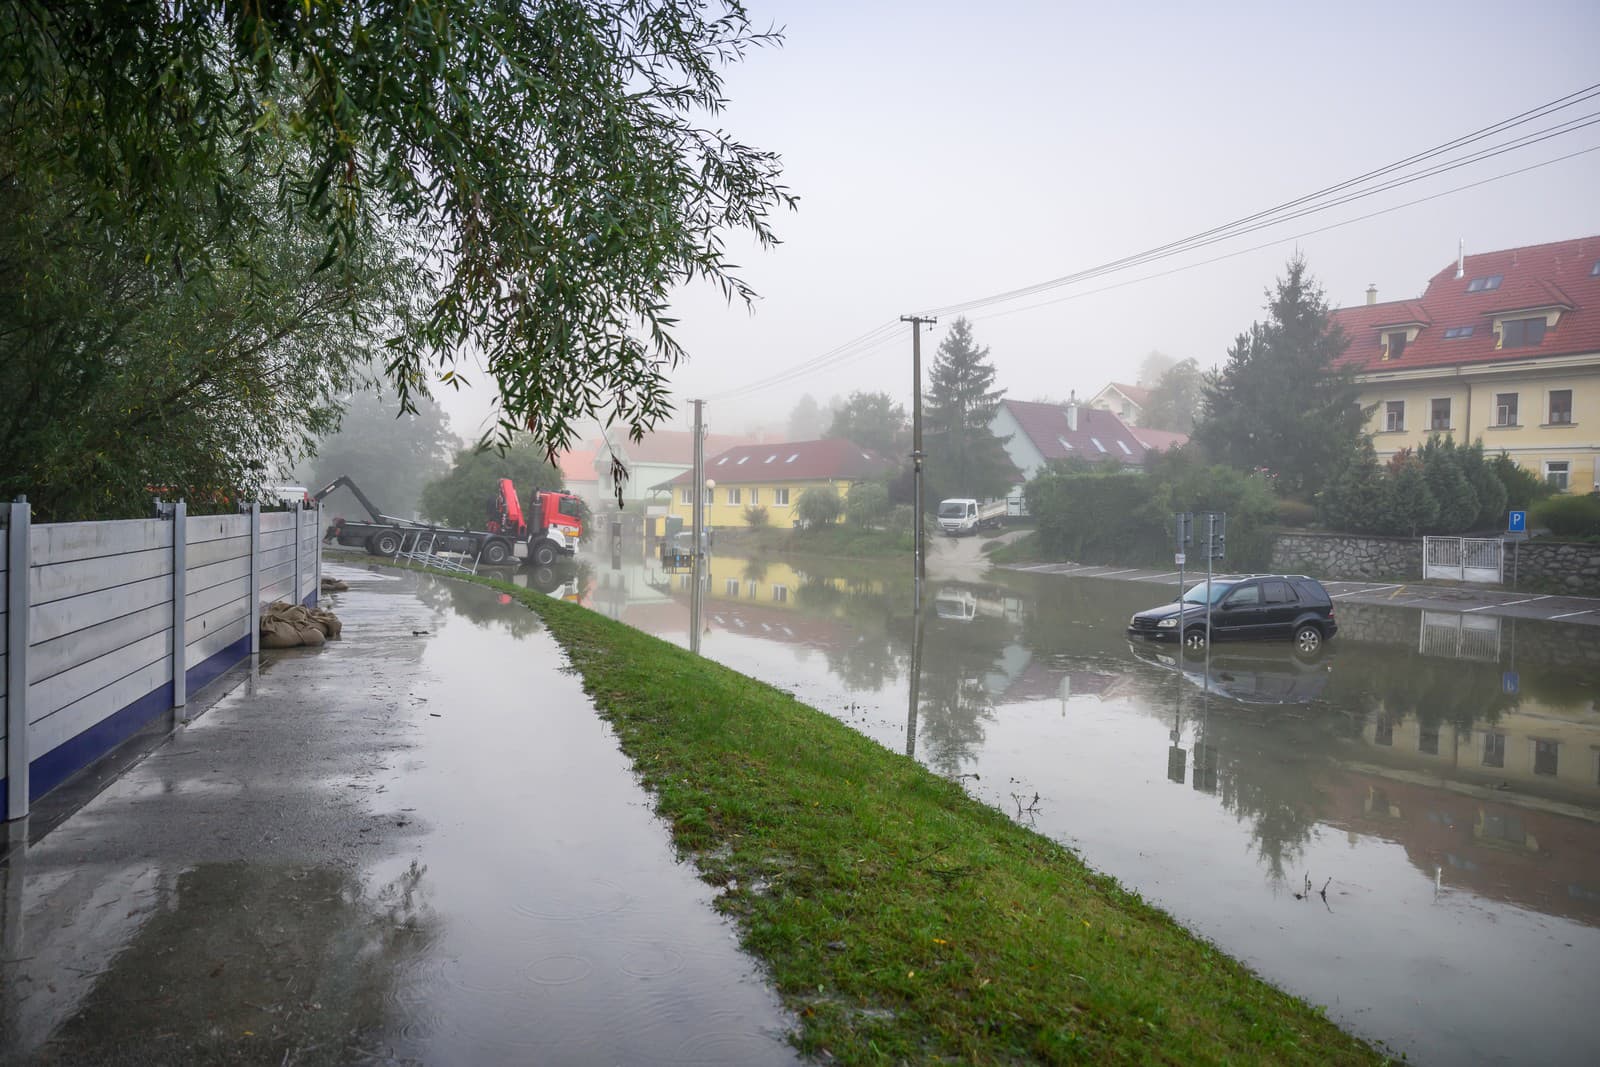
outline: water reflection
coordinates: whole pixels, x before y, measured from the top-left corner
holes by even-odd
[[[1568,1059],[1560,1015],[1600,996],[1600,977],[1586,962],[1600,946],[1600,647],[1593,629],[1340,603],[1341,636],[1310,660],[1285,645],[1222,645],[1195,659],[1166,646],[1128,643],[1125,620],[1163,595],[1149,585],[999,572],[991,583],[934,583],[921,613],[898,566],[749,557],[713,556],[703,580],[702,653],[786,689],[1010,811],[1013,794],[1042,797],[1032,822],[1297,992],[1339,1009],[1343,1022],[1434,1058]],[[585,589],[585,604],[687,645],[690,581],[637,558]],[[1263,917],[1302,891],[1307,877],[1330,886],[1323,924]],[[1497,1033],[1474,1003],[1549,1023],[1533,1047]],[[1419,973],[1450,975],[1448,1002],[1430,1004],[1425,1023],[1406,1013]],[[1572,963],[1532,948],[1553,938]]]

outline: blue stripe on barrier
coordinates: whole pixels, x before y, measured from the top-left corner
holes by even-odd
[[[38,799],[90,764],[112,751],[162,712],[172,707],[173,687],[169,681],[29,763],[29,801]],[[250,638],[246,635],[186,671],[188,692],[192,695],[249,656]],[[5,821],[8,814],[2,779],[0,779],[0,821]]]
[[[189,694],[194,694],[249,655],[250,637],[246,635],[186,671],[186,682]]]
[[[173,685],[169,682],[148,693],[31,762],[29,773],[29,801],[36,801],[42,796],[134,734],[156,716],[172,707]]]

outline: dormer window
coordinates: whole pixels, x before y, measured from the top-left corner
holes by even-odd
[[[1600,277],[1600,260],[1597,260],[1591,269],[1590,274],[1591,277]]]
[[[1530,318],[1509,319],[1502,322],[1500,348],[1505,349],[1537,346],[1543,341],[1547,327],[1547,320],[1542,316]]]
[[[1467,292],[1493,291],[1499,288],[1503,280],[1503,275],[1496,274],[1472,279],[1467,288]]]
[[[1387,360],[1397,359],[1401,357],[1408,342],[1408,336],[1407,331],[1392,331],[1385,335],[1385,353],[1383,358]]]

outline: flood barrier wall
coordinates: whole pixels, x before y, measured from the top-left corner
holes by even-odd
[[[259,613],[275,599],[314,605],[320,578],[320,508],[189,517],[182,503],[158,519],[32,525],[27,502],[0,505],[0,590],[0,746],[5,756],[0,783],[0,822],[23,817],[32,803],[163,714],[184,706],[190,696],[259,649]]]

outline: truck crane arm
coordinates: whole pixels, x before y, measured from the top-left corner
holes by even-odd
[[[312,501],[319,503],[327,496],[342,486],[348,488],[366,510],[373,523],[382,523],[386,520],[379,510],[349,476],[342,475],[312,496]]]

